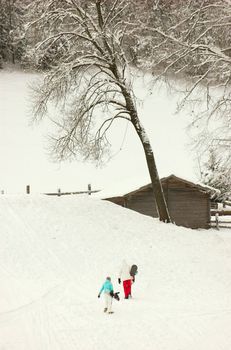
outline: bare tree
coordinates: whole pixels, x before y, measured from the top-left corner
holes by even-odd
[[[152,70],[156,80],[162,79],[175,86],[184,94],[178,108],[190,106],[191,126],[198,148],[203,144],[209,148],[215,139],[223,138],[231,139],[231,39],[230,35],[231,25],[231,2],[227,0],[204,0],[200,1],[194,0],[151,0],[150,16],[144,16],[140,21],[140,30],[143,34],[138,37],[143,38],[137,48],[143,52],[143,56],[138,54],[141,58],[138,63],[140,68],[148,68]]]
[[[35,26],[42,31],[45,27],[44,39],[36,45],[36,50],[47,50],[55,45],[60,47],[60,58],[46,74],[43,83],[35,88],[35,95],[34,114],[38,118],[46,114],[48,103],[53,101],[62,111],[63,119],[55,121],[59,128],[59,132],[54,139],[54,150],[59,159],[65,159],[80,154],[86,159],[100,160],[110,145],[106,134],[117,119],[129,121],[133,126],[142,144],[144,151],[152,184],[159,217],[161,221],[170,222],[169,214],[160,181],[151,145],[146,132],[141,123],[137,112],[136,101],[133,91],[130,66],[134,60],[128,49],[131,42],[131,37],[137,28],[130,6],[131,2],[124,0],[105,1],[101,0],[91,0],[87,1],[69,0],[58,1],[50,0],[43,1],[37,0],[31,4],[31,11],[37,14],[37,19],[27,26]]]

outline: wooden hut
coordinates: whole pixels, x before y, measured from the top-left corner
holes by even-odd
[[[209,228],[210,224],[210,197],[212,189],[206,186],[204,186],[185,180],[174,175],[169,176],[161,179],[163,189],[172,221],[178,225],[193,228]],[[110,201],[149,216],[158,217],[151,183],[125,195],[124,196],[118,197],[106,198]]]

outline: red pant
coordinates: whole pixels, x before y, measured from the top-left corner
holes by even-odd
[[[123,281],[123,285],[125,297],[126,298],[130,297],[128,296],[131,295],[131,286],[132,282],[130,278],[129,280],[125,280]]]

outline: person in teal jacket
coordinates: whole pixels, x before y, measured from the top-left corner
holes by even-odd
[[[105,305],[104,312],[109,313],[107,314],[111,314],[113,313],[112,308],[112,301],[114,293],[112,282],[110,277],[107,277],[105,282],[103,283],[102,287],[99,292],[98,297],[99,299],[103,291],[105,300]]]

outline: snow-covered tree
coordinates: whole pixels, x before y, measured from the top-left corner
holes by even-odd
[[[58,127],[58,132],[53,138],[53,149],[59,160],[74,157],[79,153],[86,159],[101,160],[110,145],[107,137],[109,129],[119,120],[131,122],[143,146],[152,184],[160,220],[169,222],[170,218],[160,181],[152,148],[146,132],[141,123],[138,115],[131,77],[131,66],[133,59],[129,48],[133,35],[139,26],[133,12],[134,2],[126,0],[115,0],[111,1],[95,0],[84,1],[78,0],[36,0],[31,3],[30,13],[36,14],[36,19],[27,25],[43,33],[43,39],[38,42],[35,48],[35,53],[39,56],[41,51],[46,52],[55,47],[59,47],[59,54],[53,61],[49,71],[45,75],[43,82],[34,88],[35,96],[34,113],[37,118],[44,116],[47,112],[48,103],[53,102],[61,109],[62,120],[56,118],[55,122]]]
[[[26,42],[25,44],[24,30],[23,17],[25,9],[25,5],[27,1],[23,2],[19,0],[0,0],[0,55],[4,61],[9,61],[13,63],[20,61],[23,54],[25,50]]]
[[[217,189],[221,192],[217,193],[214,199],[220,201],[231,200],[231,155],[229,151],[226,155],[226,163],[222,156],[217,148],[210,148],[209,153],[208,160],[203,164],[202,173],[202,177],[201,179],[204,184],[208,185]]]
[[[156,79],[163,79],[177,88],[177,92],[184,93],[179,107],[189,106],[191,121],[192,133],[197,132],[196,140],[200,147],[203,140],[208,144],[208,135],[210,135],[210,140],[218,138],[231,139],[231,38],[230,34],[231,28],[231,2],[227,0],[178,0],[149,0],[150,8],[149,15],[143,11],[143,18],[139,19],[141,32],[140,43],[136,47],[139,59],[137,63],[139,67],[151,69]]]

